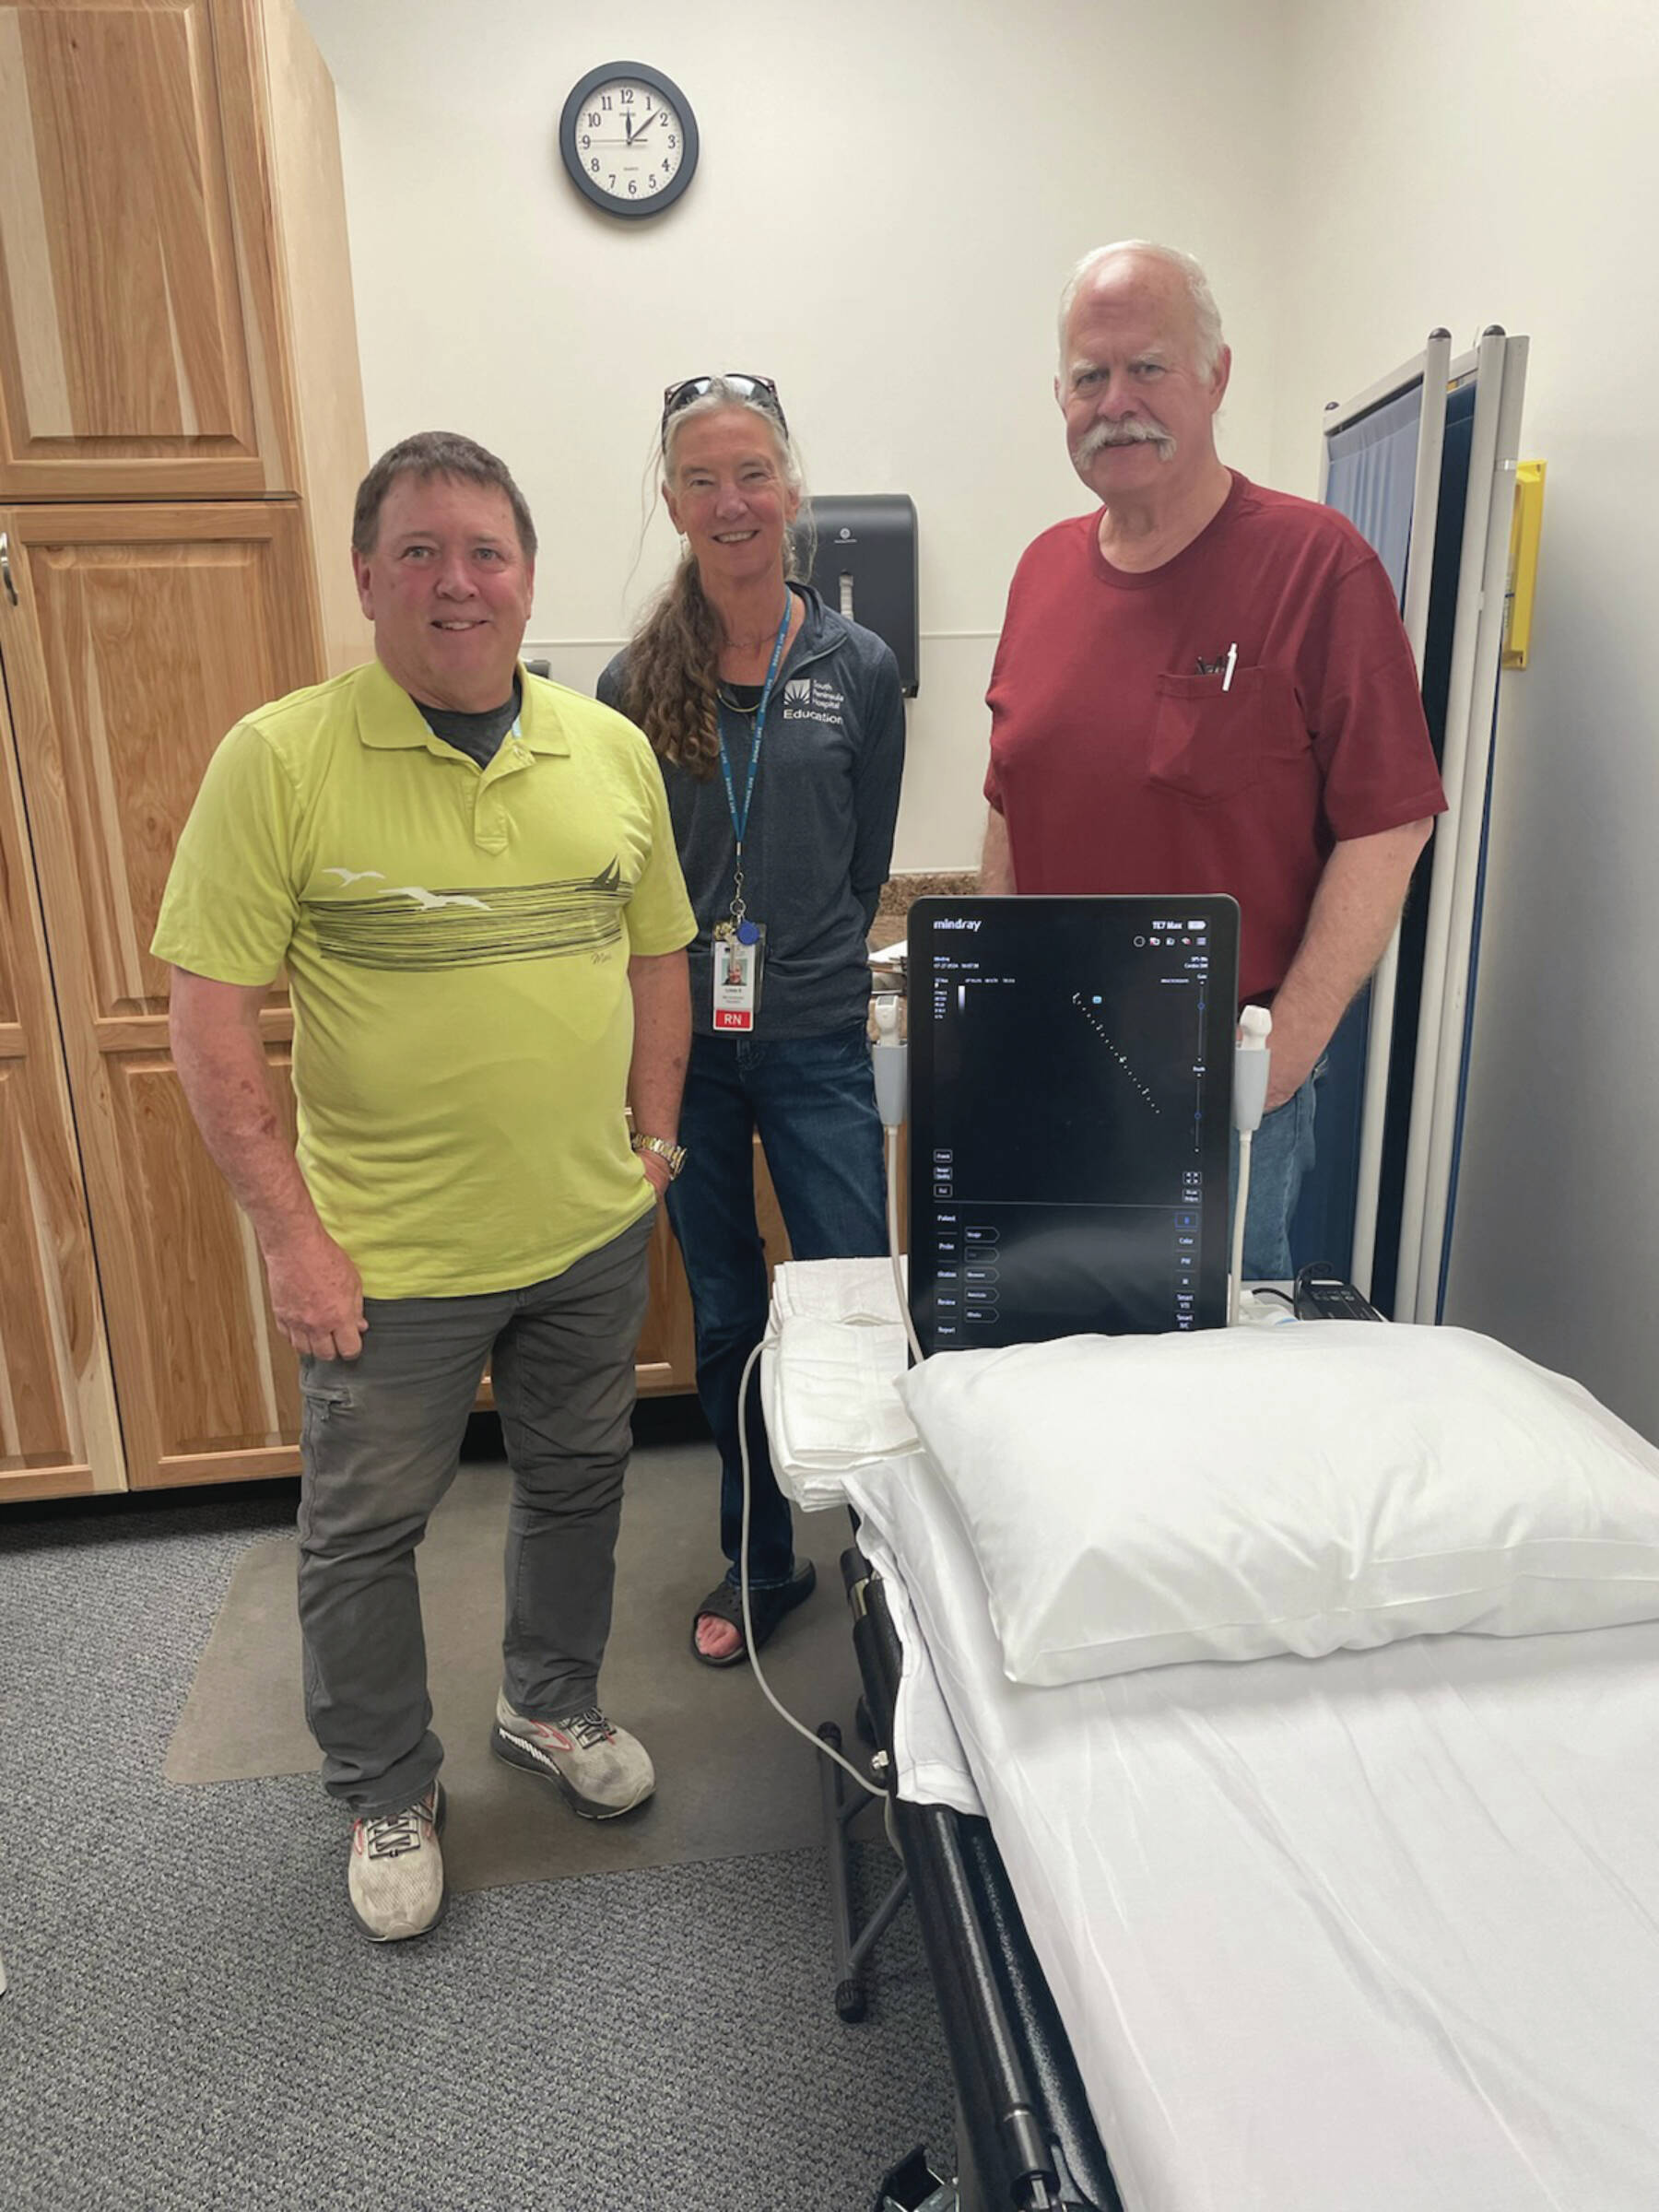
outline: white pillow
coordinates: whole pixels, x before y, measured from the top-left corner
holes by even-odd
[[[1514,1636],[1659,1618],[1659,1453],[1582,1389],[1485,1337],[1457,1329],[1320,1322],[1294,1327],[1118,1338],[1078,1336],[1040,1346],[935,1355],[900,1385],[921,1436],[959,1506],[983,1575],[1008,1677],[1020,1683],[1054,1685],[1177,1662],[1326,1653],[1449,1630]]]

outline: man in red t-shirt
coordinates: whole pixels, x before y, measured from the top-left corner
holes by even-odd
[[[1198,265],[1167,248],[1132,241],[1086,256],[1063,295],[1057,391],[1074,467],[1104,505],[1043,533],[1024,554],[1014,579],[988,696],[993,719],[982,887],[988,893],[1229,892],[1241,906],[1241,994],[1274,1007],[1268,1114],[1254,1144],[1244,1265],[1256,1277],[1289,1272],[1288,1222],[1312,1145],[1313,1073],[1342,1014],[1386,947],[1432,818],[1445,805],[1394,592],[1373,551],[1334,510],[1253,486],[1218,459],[1212,428],[1231,369],[1213,300]]]

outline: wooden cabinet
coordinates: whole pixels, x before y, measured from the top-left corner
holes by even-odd
[[[4,703],[0,694],[0,1222],[4,1222],[4,1257],[0,1264],[0,1500],[122,1488],[124,1469],[107,1342],[26,828]]]
[[[353,496],[367,457],[333,86],[292,0],[0,0],[0,500],[296,499],[313,557],[312,601],[330,672],[361,658],[367,644],[346,557]]]
[[[318,676],[323,656],[303,528],[294,501],[0,509],[18,604],[0,625],[23,802],[27,810],[125,1437],[128,1478],[136,1487],[242,1477],[289,1469],[299,1410],[292,1357],[273,1330],[253,1239],[197,1138],[167,1052],[168,971],[147,951],[177,835],[218,739],[243,712]],[[288,1017],[276,1006],[266,1019],[274,1048],[287,1039]]]
[[[176,838],[213,746],[248,708],[361,660],[371,649],[347,560],[352,499],[367,461],[332,85],[291,0],[0,0],[0,697],[10,703],[0,765],[0,1183],[6,1246],[0,1283],[0,1496],[217,1480],[293,1469],[299,1412],[294,1359],[274,1331],[253,1237],[200,1146],[167,1053],[165,972],[147,950]],[[278,1000],[265,1018],[274,1064],[284,1066],[289,1018]]]
[[[8,312],[0,359],[0,490],[8,496],[255,494],[293,488],[275,376],[275,301],[257,146],[240,117],[248,73],[244,23],[235,0],[121,0],[115,5],[13,3],[0,8],[0,145],[5,169],[0,232]]]

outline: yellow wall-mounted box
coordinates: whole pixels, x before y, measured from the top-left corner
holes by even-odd
[[[1518,463],[1509,551],[1505,629],[1500,665],[1506,669],[1520,669],[1527,666],[1535,588],[1546,468],[1544,461]]]

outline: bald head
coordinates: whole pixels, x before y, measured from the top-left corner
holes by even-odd
[[[1224,347],[1219,313],[1203,269],[1191,255],[1154,241],[1131,239],[1093,249],[1075,265],[1063,289],[1059,304],[1058,333],[1062,374],[1065,368],[1069,323],[1078,297],[1098,284],[1120,277],[1137,279],[1162,295],[1169,303],[1190,319],[1190,367],[1203,380],[1211,377]]]

